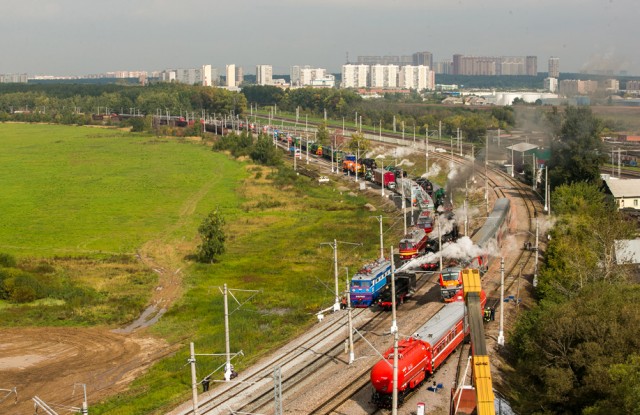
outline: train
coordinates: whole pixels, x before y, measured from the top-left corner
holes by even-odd
[[[417,228],[408,232],[408,233],[399,243],[399,254],[401,261],[407,261],[418,256],[426,251],[428,235],[423,228]]]
[[[396,304],[401,304],[415,292],[416,284],[416,275],[411,273],[397,272],[395,275],[395,284]],[[393,303],[392,288],[389,283],[381,293],[377,301],[378,306],[385,311],[391,311]]]
[[[500,247],[507,232],[511,217],[510,202],[508,198],[500,198],[496,202],[492,211],[482,227],[473,237],[471,241],[479,249],[464,249],[465,252],[475,252],[467,258],[459,258],[452,264],[448,267],[442,270],[439,276],[439,282],[442,300],[445,302],[453,301],[457,293],[462,290],[462,279],[461,272],[462,268],[474,268],[479,270],[481,277],[487,271],[492,257],[491,253],[496,251]],[[441,255],[446,255],[446,249],[441,252]]]
[[[465,319],[465,306],[462,296],[457,296],[455,301],[447,304],[409,337],[398,342],[397,387],[398,405],[400,406],[408,395],[419,387],[425,379],[432,375],[446,360],[463,341],[469,333],[469,326]],[[392,404],[393,390],[393,371],[394,347],[392,346],[383,354],[383,358],[374,365],[370,373],[370,380],[374,389],[372,399],[373,403],[380,408],[390,408]],[[482,313],[486,303],[486,294],[482,290],[480,305]]]
[[[383,291],[390,281],[391,271],[391,261],[385,258],[381,258],[362,267],[351,279],[349,292],[351,305],[359,308],[368,307],[375,303]]]

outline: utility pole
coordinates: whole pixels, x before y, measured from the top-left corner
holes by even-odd
[[[375,218],[379,221],[380,229],[380,259],[384,259],[384,255],[383,238],[383,216],[381,215],[379,216],[375,216]]]
[[[281,373],[281,367],[277,365],[274,369],[274,398],[275,406],[274,415],[282,415],[282,396]]]
[[[548,212],[548,193],[549,189],[548,176],[548,166],[549,165],[545,164],[545,198],[544,211],[547,212]]]
[[[497,341],[499,345],[503,346],[505,341],[503,329],[504,311],[504,257],[501,257],[500,269],[501,275],[501,280],[500,303],[500,313],[499,332]]]
[[[230,381],[233,372],[231,362],[230,344],[229,333],[229,317],[228,298],[228,294],[230,290],[227,288],[227,284],[224,284],[222,288],[218,287],[221,291],[223,295],[224,299],[224,313],[225,335],[225,358],[226,358],[224,375],[225,381]],[[238,291],[245,291],[255,293],[253,294],[260,292],[256,290],[235,290]],[[240,307],[245,303],[238,303]]]
[[[334,256],[334,262],[335,296],[335,300],[333,308],[333,311],[336,312],[340,310],[340,298],[338,278],[338,253],[337,249],[339,240],[334,239],[333,243],[329,242],[324,242],[319,245],[328,245],[333,248]],[[352,245],[360,245],[362,244],[345,242],[340,241],[340,243]]]
[[[346,271],[346,279],[347,293],[346,295],[347,299],[348,323],[348,328],[349,334],[348,332],[349,352],[349,364],[354,363],[355,357],[353,339],[352,311],[350,297],[350,283],[349,278],[348,269],[349,268],[345,267]]]
[[[438,233],[438,243],[439,261],[440,271],[442,272],[443,267],[442,248],[442,242],[441,225],[440,221],[441,217],[440,214],[437,219]]]
[[[404,178],[401,178],[402,182],[402,199],[401,204],[402,208],[403,220],[403,235],[407,235],[407,230],[406,209],[406,198],[404,184]]]
[[[190,357],[188,361],[190,363],[191,371],[192,396],[193,407],[193,411],[194,415],[198,415],[198,394],[197,387],[198,387],[196,371],[196,360],[195,356],[194,343],[190,341]]]
[[[382,173],[381,182],[381,197],[383,197],[384,199],[385,193],[384,194],[385,180],[384,162],[384,158],[381,162],[381,175]]]
[[[537,215],[536,218],[536,232],[535,237],[536,235],[535,246],[535,254],[536,254],[535,258],[534,271],[535,269],[534,277],[537,281],[538,265],[538,260],[539,240],[539,225]]]
[[[428,123],[426,127],[425,142],[425,176],[428,177],[429,167],[429,157],[428,152],[429,140],[429,136]]]
[[[393,246],[390,247],[391,267],[391,279],[392,301],[392,324],[390,330],[391,333],[397,333],[398,329],[397,325],[396,312],[396,306],[395,283],[395,267],[393,251]]]
[[[398,385],[397,387],[398,379],[398,342],[399,334],[396,326],[394,333],[394,345],[393,368],[393,377],[392,406],[392,415],[397,415],[398,399]],[[392,308],[395,313],[395,290],[393,290],[392,295],[393,301]]]
[[[228,308],[228,292],[227,285],[225,284],[223,285],[224,307],[224,312],[225,334],[225,350],[226,356],[225,371],[224,376],[226,381],[229,381],[231,377],[230,348],[229,333],[229,323],[228,319],[229,315]]]

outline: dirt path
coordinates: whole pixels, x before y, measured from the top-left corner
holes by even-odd
[[[193,251],[195,244],[193,240],[165,242],[166,237],[181,226],[188,217],[193,214],[199,202],[216,184],[212,182],[206,184],[185,201],[179,212],[178,221],[163,232],[159,238],[145,243],[137,252],[138,259],[158,275],[158,282],[153,292],[149,306],[138,319],[126,327],[114,330],[103,328],[16,328],[0,330],[0,389],[17,389],[19,399],[15,405],[13,395],[0,403],[0,415],[30,415],[34,413],[32,397],[37,396],[49,403],[80,407],[82,400],[82,388],[77,386],[73,397],[74,383],[86,383],[89,405],[124,390],[128,384],[159,359],[174,352],[176,348],[159,339],[146,335],[144,329],[157,321],[183,294],[182,281],[185,256]]]

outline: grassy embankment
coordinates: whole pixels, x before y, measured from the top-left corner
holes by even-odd
[[[205,265],[184,261],[183,267],[185,294],[150,331],[182,346],[178,354],[155,365],[147,374],[135,381],[129,391],[101,404],[92,406],[92,413],[127,414],[158,413],[190,395],[189,369],[184,367],[189,341],[194,341],[201,352],[220,352],[224,350],[223,301],[217,287],[225,283],[231,288],[261,290],[260,294],[231,316],[232,350],[244,350],[246,357],[234,362],[239,370],[314,321],[313,313],[333,302],[332,250],[319,244],[334,239],[364,243],[364,248],[340,247],[340,265],[355,267],[377,254],[377,223],[363,207],[365,199],[340,193],[330,186],[321,187],[301,177],[294,183],[277,187],[267,177],[271,169],[238,163],[199,144],[132,135],[121,131],[59,126],[0,124],[0,161],[5,167],[0,175],[6,193],[0,204],[3,226],[0,230],[0,251],[16,256],[20,264],[36,271],[44,268],[46,278],[93,294],[76,303],[61,298],[40,300],[20,306],[4,301],[0,314],[4,325],[122,325],[134,318],[146,304],[157,278],[135,259],[134,253],[147,242],[180,246],[186,256],[197,244],[197,226],[206,213],[218,206],[227,219],[229,234],[226,252],[217,264]],[[199,374],[207,373],[220,365],[220,359],[201,358],[198,367]],[[387,234],[392,242],[398,239],[398,221]]]

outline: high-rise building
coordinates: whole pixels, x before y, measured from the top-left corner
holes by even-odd
[[[442,61],[440,62],[435,62],[433,63],[434,67],[430,69],[432,69],[436,74],[452,74],[453,72],[453,62],[451,61]]]
[[[558,89],[558,79],[549,77],[544,79],[544,89],[549,91],[553,93],[557,91]]]
[[[171,69],[160,72],[159,77],[162,82],[177,82],[192,85],[213,86],[212,69],[211,65],[204,65],[199,68],[175,69]]]
[[[548,76],[551,78],[559,78],[559,58],[557,57],[550,57],[548,61]]]
[[[395,65],[381,65],[372,65],[370,68],[370,86],[373,88],[397,88],[397,79],[399,66]]]
[[[380,64],[381,65],[389,65],[393,64],[401,66],[404,65],[413,65],[413,56],[405,55],[400,56],[394,55],[389,55],[387,56],[358,56],[357,60],[357,64],[372,65]]]
[[[236,85],[236,68],[235,64],[228,64],[230,65],[226,65],[226,86],[229,87],[235,87]]]
[[[588,80],[584,81],[580,80],[560,80],[559,83],[559,94],[568,97],[572,97],[578,95],[585,95],[593,93],[597,91],[598,87],[598,82],[596,81]]]
[[[463,55],[459,54],[455,54],[453,55],[452,64],[453,74],[456,75],[461,75],[461,61],[463,57]]]
[[[537,60],[537,56],[527,56],[526,59],[525,69],[525,74],[529,76],[537,76],[538,70]]]
[[[602,82],[602,89],[609,92],[616,92],[620,90],[620,85],[619,80],[615,79],[607,79],[603,81]]]
[[[433,66],[434,65],[432,52],[425,51],[423,52],[417,52],[412,55],[412,62],[414,66],[418,66],[422,65],[427,66],[432,70],[434,69]]]
[[[626,82],[626,87],[624,88],[628,91],[636,91],[640,90],[640,81],[632,80],[630,80]]]
[[[486,75],[490,76],[501,75],[526,75],[533,76],[537,75],[537,56],[504,56],[500,57],[472,56],[465,56],[457,54],[453,56],[453,74],[458,75]]]
[[[400,88],[413,89],[420,91],[425,89],[430,90],[435,89],[435,73],[426,66],[424,65],[416,66],[406,65],[401,67],[399,71],[398,82]]]
[[[236,66],[235,71],[235,79],[236,85],[234,86],[240,86],[244,81],[244,74],[243,67],[239,66]]]
[[[13,74],[0,74],[0,83],[27,83],[27,74],[25,73],[19,74],[15,73]]]
[[[363,88],[368,86],[368,79],[370,67],[371,66],[362,64],[356,65],[351,64],[347,64],[342,66],[342,88]]]
[[[256,83],[259,85],[272,85],[273,83],[272,77],[273,75],[272,65],[256,65]]]
[[[321,79],[327,82],[319,82],[325,87],[328,81],[324,79],[327,78],[326,69],[322,68],[311,68],[309,65],[301,66],[296,65],[291,67],[290,72],[291,79],[290,81],[292,86],[313,86],[315,81]]]

